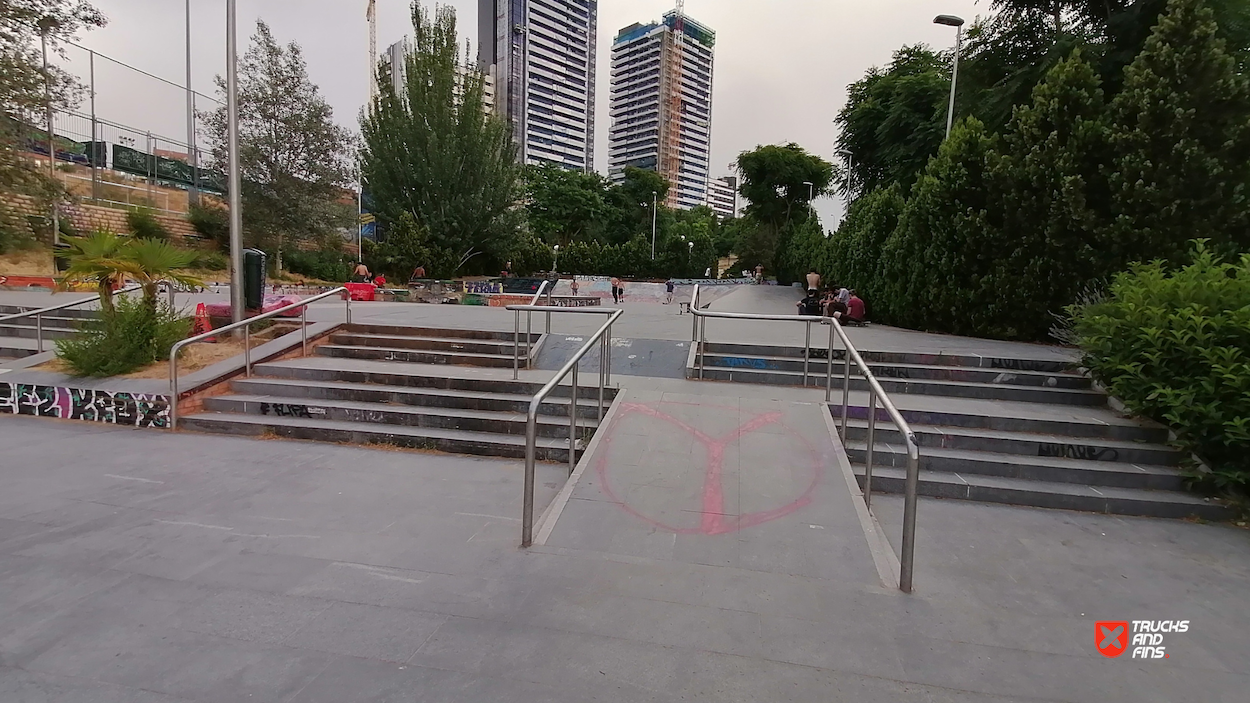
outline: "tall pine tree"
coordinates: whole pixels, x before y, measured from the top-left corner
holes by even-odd
[[[1116,153],[1109,176],[1113,219],[1111,233],[1118,244],[1120,255],[1128,260],[1161,258],[1176,262],[1185,260],[1191,238],[1210,237],[1213,247],[1250,250],[1250,87],[1220,38],[1212,12],[1199,0],[1172,0],[1141,53],[1126,70],[1124,88],[1112,102],[1112,144]]]

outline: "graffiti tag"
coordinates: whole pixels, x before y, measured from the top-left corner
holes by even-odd
[[[1038,456],[1104,461],[1114,461],[1118,459],[1118,451],[1114,448],[1054,443],[1039,444]]]
[[[169,426],[169,400],[167,396],[136,393],[12,383],[0,383],[0,414],[9,414],[59,418],[140,427],[165,428]]]

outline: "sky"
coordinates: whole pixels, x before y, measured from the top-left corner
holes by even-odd
[[[937,14],[956,14],[970,21],[989,10],[986,0],[686,0],[685,13],[716,31],[713,95],[711,177],[726,175],[738,154],[759,145],[794,142],[827,160],[833,160],[837,135],[834,119],[845,101],[847,88],[871,67],[887,64],[893,51],[906,44],[924,43],[941,49],[955,42],[952,28],[931,24]],[[245,49],[258,19],[266,20],[279,42],[297,42],[303,48],[311,78],[334,109],[335,120],[353,130],[368,95],[368,31],[365,15],[367,0],[237,0],[240,55]],[[178,84],[185,84],[185,0],[92,0],[110,21],[107,27],[78,35],[81,45]],[[96,115],[144,131],[186,140],[185,96],[180,90],[96,58]],[[657,20],[675,5],[673,0],[599,0],[595,164],[600,173],[607,170],[609,50],[617,31],[631,23]],[[214,76],[225,72],[225,0],[190,0],[192,28],[192,88],[214,96]],[[409,0],[378,0],[378,52],[411,32]],[[456,8],[460,35],[476,45],[477,0],[453,0],[443,3]],[[833,195],[818,199],[815,205],[827,228],[833,228],[841,217],[842,205]],[[68,67],[85,78],[88,74],[85,53],[72,48],[67,53]],[[197,108],[212,107],[208,100],[198,99]]]

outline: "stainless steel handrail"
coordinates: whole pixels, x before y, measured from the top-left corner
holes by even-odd
[[[35,316],[36,327],[37,352],[43,352],[43,337],[42,314],[53,312],[100,300],[99,295],[94,295],[54,306],[7,315],[0,318],[0,323]],[[143,286],[135,285],[114,292],[115,295],[141,290]],[[171,308],[172,306],[172,289],[171,291]]]
[[[525,346],[527,360],[530,354],[532,334],[532,313],[526,312],[526,331]],[[536,306],[540,297],[551,283],[545,279],[532,297],[529,306]],[[546,322],[546,332],[550,334],[550,315],[548,314]],[[514,358],[514,380],[516,380],[518,373],[517,368],[518,364]],[[514,346],[514,357],[516,356],[516,350]]]
[[[608,314],[609,318],[541,389],[531,399],[527,414],[522,529],[522,547],[529,547],[532,543],[537,426],[537,416],[541,404],[565,376],[571,372],[570,407],[569,468],[571,474],[576,465],[576,441],[578,386],[578,364],[595,343],[600,345],[599,419],[602,420],[605,387],[610,381],[611,326],[625,311],[621,309],[608,310],[589,308],[558,308],[554,312],[573,313]],[[544,311],[544,306],[507,306],[511,311]]]
[[[700,322],[695,328],[694,344],[699,377],[703,377],[705,346],[706,318],[716,318],[779,321],[801,321],[805,323],[807,340],[804,350],[804,370],[803,385],[807,386],[811,323],[816,322],[831,325],[826,368],[826,403],[831,399],[834,334],[838,336],[844,348],[843,394],[840,433],[842,441],[846,443],[849,400],[851,361],[855,364],[869,385],[868,423],[866,445],[864,498],[866,507],[871,510],[871,487],[874,439],[878,400],[905,439],[908,456],[900,565],[900,591],[912,593],[917,497],[920,451],[917,437],[878,382],[836,318],[819,316],[783,315],[703,311],[697,309],[699,288],[696,284],[691,301],[691,311]]]
[[[205,333],[179,341],[172,346],[170,353],[170,429],[176,429],[179,394],[177,379],[177,354],[185,347],[239,328],[244,329],[244,355],[246,376],[251,376],[250,327],[252,323],[277,316],[284,312],[295,309],[300,309],[301,341],[303,354],[307,354],[307,305],[338,294],[343,294],[346,302],[345,323],[351,325],[351,297],[347,287],[338,287],[315,296]]]

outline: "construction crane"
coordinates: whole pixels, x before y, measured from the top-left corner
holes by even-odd
[[[661,156],[661,170],[670,182],[670,188],[666,199],[668,207],[676,207],[678,186],[681,169],[680,147],[682,108],[681,86],[682,82],[684,43],[684,0],[676,0],[675,16],[666,74],[668,108],[665,123],[665,136]]]
[[[368,82],[370,89],[370,103],[377,99],[377,29],[376,0],[368,0],[366,16],[369,27],[369,43]]]

